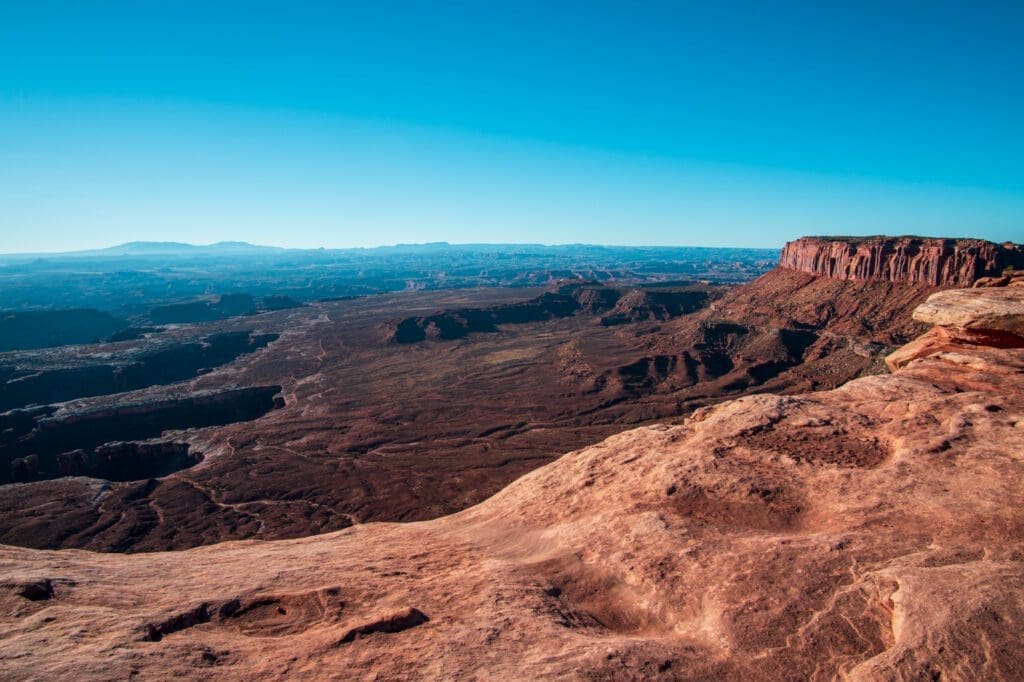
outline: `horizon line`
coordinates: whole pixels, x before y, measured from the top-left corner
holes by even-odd
[[[956,241],[981,241],[997,244],[1022,244],[1012,240],[996,241],[975,237],[934,237],[912,234],[847,235],[809,234],[785,241],[782,245],[768,247],[763,246],[669,244],[614,244],[591,242],[555,242],[551,243],[535,242],[451,242],[444,240],[417,242],[401,242],[381,244],[370,246],[284,246],[269,244],[257,244],[241,240],[222,240],[205,244],[187,242],[152,240],[135,240],[107,246],[61,251],[20,251],[0,252],[0,258],[42,258],[46,257],[106,255],[110,257],[157,256],[162,254],[152,252],[130,253],[107,253],[130,247],[175,247],[198,250],[225,247],[283,252],[344,251],[368,251],[409,247],[446,247],[457,248],[510,246],[548,248],[585,247],[631,249],[699,249],[712,250],[741,249],[751,251],[779,251],[787,244],[800,239],[860,240],[879,239],[910,239]]]
[[[443,240],[419,242],[401,242],[381,244],[370,246],[323,246],[299,247],[268,244],[258,244],[240,240],[224,240],[203,244],[187,242],[151,240],[135,240],[112,245],[62,251],[0,251],[0,257],[36,257],[82,255],[100,255],[123,248],[148,246],[157,247],[175,247],[195,249],[211,249],[219,246],[292,252],[313,251],[368,251],[404,247],[495,247],[506,246],[552,248],[580,246],[585,247],[639,249],[677,249],[681,248],[714,250],[739,249],[758,251],[779,251],[784,245],[768,247],[761,246],[667,244],[608,244],[593,242],[498,242],[450,242]],[[161,255],[157,253],[119,253],[110,256]]]

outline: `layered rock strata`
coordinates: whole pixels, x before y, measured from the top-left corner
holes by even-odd
[[[1024,268],[1024,248],[1013,243],[997,244],[983,240],[906,237],[891,238],[885,237],[844,238],[838,237],[805,237],[785,244],[780,259],[780,266],[835,279],[860,281],[877,280],[905,283],[918,283],[940,287],[969,287],[979,278],[1002,275],[1007,268]]]
[[[915,320],[935,325],[931,330],[886,357],[886,363],[890,370],[898,370],[914,360],[943,352],[956,352],[966,347],[1024,348],[1024,317],[1020,313],[1024,300],[1024,288],[1009,287],[1000,289],[984,288],[942,291],[932,295],[913,312]]]

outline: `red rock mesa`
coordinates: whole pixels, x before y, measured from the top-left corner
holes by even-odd
[[[884,237],[847,238],[841,237],[804,237],[786,244],[780,257],[780,266],[840,280],[877,280],[906,283],[916,283],[945,287],[969,287],[980,277],[1000,275],[1005,268],[1024,268],[1024,250],[1017,244],[999,244],[975,239],[942,239],[911,237],[888,238]]]

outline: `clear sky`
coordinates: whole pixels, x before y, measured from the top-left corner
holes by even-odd
[[[0,252],[71,250],[138,240],[212,241],[239,240],[284,246],[335,247],[433,241],[777,246],[802,234],[911,233],[1024,241],[1024,13],[1023,2],[770,2],[486,2],[200,2],[0,0]]]

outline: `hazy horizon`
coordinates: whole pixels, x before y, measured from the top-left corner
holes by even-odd
[[[199,249],[234,246],[246,248],[288,251],[315,251],[322,250],[333,251],[385,249],[403,247],[447,246],[456,249],[463,247],[500,247],[505,246],[550,248],[589,247],[616,249],[697,249],[716,250],[739,249],[771,251],[780,251],[785,244],[763,247],[741,246],[724,246],[684,244],[645,244],[578,242],[452,242],[444,241],[392,243],[363,246],[330,246],[290,247],[277,244],[259,244],[236,240],[200,243],[169,241],[136,240],[114,244],[104,244],[82,249],[59,251],[22,251],[2,252],[0,256],[53,256],[97,253],[116,250],[123,247],[154,246],[183,247]],[[932,235],[892,234],[886,235],[803,235],[803,237],[819,238],[850,239],[877,237],[906,238],[932,238]],[[956,239],[978,239],[961,235],[941,238]],[[1020,243],[1014,240],[1004,240],[998,243]]]
[[[136,240],[114,244],[101,244],[80,249],[57,251],[21,251],[1,252],[0,256],[66,255],[70,254],[114,251],[123,247],[147,245],[156,246],[172,246],[205,249],[221,246],[233,246],[286,251],[310,251],[325,250],[332,251],[385,249],[399,247],[413,247],[446,246],[454,248],[465,247],[493,247],[510,246],[552,248],[562,248],[575,246],[620,249],[703,249],[712,250],[719,249],[780,250],[783,245],[763,247],[725,246],[713,246],[686,244],[617,244],[586,242],[490,242],[486,241],[472,242],[450,242],[443,240],[434,241],[376,244],[365,246],[328,246],[292,247],[275,244],[255,243],[239,240],[224,240],[206,243],[154,240]]]
[[[362,7],[313,2],[287,10],[232,3],[162,7],[122,2],[87,4],[45,2],[9,5],[0,35],[0,253],[64,252],[132,241],[243,241],[295,248],[351,248],[407,243],[571,243],[770,248],[806,234],[904,234],[1020,241],[1024,228],[1024,139],[1018,131],[1024,116],[1024,56],[1017,46],[1024,6],[862,3],[825,7],[747,2],[636,6],[617,3],[442,5],[397,2]]]

